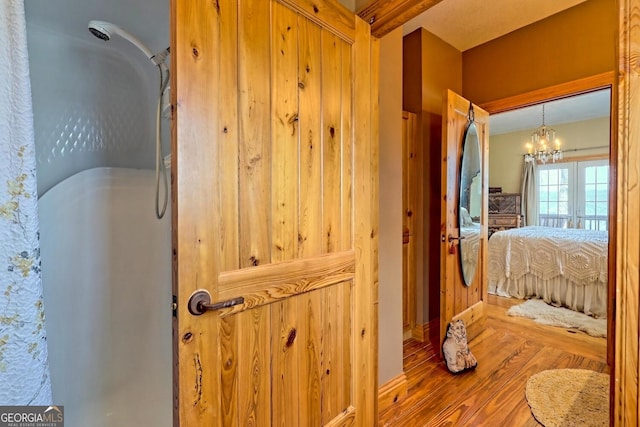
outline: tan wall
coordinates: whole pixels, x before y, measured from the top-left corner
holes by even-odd
[[[342,0],[345,1],[352,1],[354,4],[355,10],[358,10],[367,5],[370,3],[370,0]]]
[[[490,137],[489,161],[489,186],[494,187],[502,187],[503,192],[514,193],[520,193],[523,155],[526,151],[526,145],[534,129],[523,131],[503,134]],[[589,150],[574,152],[568,150],[606,145],[610,144],[610,121],[607,117],[561,125],[554,125],[557,136],[561,140],[565,158],[598,154],[608,154],[608,148],[596,150]]]
[[[402,28],[385,35],[380,41],[380,69],[380,122],[380,154],[379,158],[380,178],[379,193],[380,197],[379,256],[379,375],[378,382],[381,386],[401,373],[403,369],[402,324]]]
[[[417,291],[417,324],[424,323],[439,316],[440,246],[440,218],[441,146],[443,95],[447,88],[460,93],[462,89],[462,53],[424,29],[419,29],[404,37],[403,48],[403,109],[418,114],[419,141],[418,146],[420,161],[416,167],[422,192],[418,195],[418,203],[422,208],[417,217],[419,223],[423,224],[422,239],[416,240],[416,252],[418,268],[416,273]]]
[[[474,102],[480,104],[617,69],[615,52],[617,25],[617,15],[616,0],[589,0],[574,7],[467,51],[463,52],[463,95]]]
[[[356,3],[358,3],[354,0],[340,0],[338,1],[350,10],[353,11],[357,10],[356,9]]]

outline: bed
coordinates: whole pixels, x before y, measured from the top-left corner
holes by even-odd
[[[607,309],[608,253],[608,232],[591,230],[541,227],[524,227],[495,232],[489,240],[489,266],[488,271],[489,293],[501,296],[521,298],[541,298],[548,303],[565,307],[597,317],[606,317]]]
[[[464,277],[469,278],[471,281],[477,268],[481,230],[481,227],[479,223],[472,223],[466,224],[460,228],[460,237],[465,239],[464,245],[461,241],[460,245],[462,266]]]

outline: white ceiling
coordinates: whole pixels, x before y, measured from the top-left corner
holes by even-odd
[[[610,116],[610,103],[611,93],[610,89],[606,89],[544,103],[545,125],[552,126]],[[502,113],[491,115],[489,128],[492,135],[514,132],[526,129],[533,129],[539,127],[542,123],[542,104],[540,104]]]
[[[587,0],[444,0],[402,26],[404,35],[408,34],[418,28],[423,27],[460,51],[464,51],[489,41],[576,5]]]

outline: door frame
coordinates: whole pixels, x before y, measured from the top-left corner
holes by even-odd
[[[402,294],[403,308],[403,339],[408,339],[407,335],[424,342],[423,325],[417,325],[417,310],[416,297],[417,285],[416,274],[417,270],[416,241],[421,232],[419,224],[422,220],[419,214],[417,191],[418,186],[417,163],[418,155],[417,126],[418,122],[417,114],[403,110],[402,115],[403,122],[402,127],[402,196],[403,210],[402,214],[403,252],[402,261],[403,273]],[[405,319],[409,323],[405,331]]]

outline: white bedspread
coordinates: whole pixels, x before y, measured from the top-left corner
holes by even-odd
[[[475,274],[477,268],[479,249],[481,230],[480,223],[473,223],[460,229],[460,236],[466,240],[460,242],[460,246],[462,265],[464,277],[468,278],[471,282]]]
[[[599,231],[576,229],[564,229],[541,227],[524,227],[494,233],[489,241],[489,293],[520,298],[539,297],[550,303],[561,305],[599,317],[606,317],[607,301],[608,235],[606,231]]]

